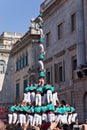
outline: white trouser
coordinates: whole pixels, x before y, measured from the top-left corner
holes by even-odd
[[[44,48],[43,44],[40,44],[39,47],[40,47],[40,51],[43,52],[44,52]]]
[[[48,121],[50,122],[55,121],[55,114],[53,113],[48,113]]]
[[[30,96],[31,102],[31,103],[35,102],[35,92],[31,92]]]
[[[68,116],[69,115],[66,114],[62,115],[62,116],[60,120],[61,123],[64,124],[68,124],[67,118]]]
[[[33,126],[34,125],[41,125],[42,123],[42,116],[38,114],[34,114]]]
[[[42,104],[46,105],[47,103],[47,94],[45,92],[42,98]]]
[[[41,27],[40,29],[40,34],[43,38],[44,36],[43,29]]]
[[[72,114],[68,114],[68,124],[71,124],[72,122]]]
[[[33,125],[33,115],[29,115],[31,114],[27,115],[27,121],[29,121],[29,124],[32,125]]]
[[[43,19],[40,17],[37,18],[43,23]]]
[[[27,102],[27,93],[24,93],[24,97],[23,102]]]
[[[62,115],[58,114],[56,120],[56,121],[61,122]]]
[[[53,98],[52,95],[52,91],[51,90],[47,90],[47,102],[48,104],[52,102]]]
[[[55,107],[56,105],[56,101],[60,102],[59,101],[58,96],[57,97],[57,92],[56,92],[54,93],[53,94],[53,103]]]
[[[40,70],[44,70],[44,64],[42,60],[39,60],[40,68]]]
[[[28,92],[27,95],[27,102],[31,103],[30,94],[30,92]]]
[[[26,123],[26,115],[22,114],[19,114],[19,122],[21,125],[21,126]]]
[[[36,94],[36,106],[41,106],[41,94]]]
[[[42,116],[42,121],[44,121],[48,122],[47,114],[45,113],[43,113]]]
[[[72,122],[76,123],[75,122],[77,117],[77,113],[73,113],[75,114],[72,114]]]
[[[13,124],[15,124],[17,120],[17,113],[13,113]]]
[[[8,123],[11,124],[12,124],[13,116],[13,114],[8,114]]]

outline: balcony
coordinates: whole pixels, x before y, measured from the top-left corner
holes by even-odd
[[[51,6],[56,0],[46,0],[41,4],[41,8],[43,8],[45,10]]]

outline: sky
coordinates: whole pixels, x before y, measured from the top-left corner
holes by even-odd
[[[39,15],[40,5],[43,1],[44,3],[44,0],[0,0],[0,35],[4,32],[16,32],[23,33],[27,32],[30,26],[30,20],[31,18],[35,18]]]

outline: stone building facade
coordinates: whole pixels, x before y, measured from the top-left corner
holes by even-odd
[[[87,32],[87,0],[46,0],[41,4],[41,8],[45,9],[44,10],[44,14],[43,17],[44,21],[44,25],[43,30],[44,28],[45,39],[44,44],[46,52],[46,57],[44,61],[46,70],[46,79],[48,83],[52,83],[55,87],[58,92],[61,101],[62,100],[66,100],[66,102],[71,104],[71,105],[75,107],[78,114],[79,121],[82,122],[87,118],[87,71],[86,67],[87,57],[87,40],[86,36]]]
[[[21,37],[19,41],[15,43],[11,51],[11,56],[13,59],[13,71],[14,69],[13,74],[14,79],[13,82],[13,88],[14,92],[13,96],[14,98],[14,102],[16,103],[20,101],[20,103],[23,99],[23,95],[25,91],[25,87],[27,87],[28,83],[36,83],[38,77],[38,73],[37,68],[38,70],[38,63],[37,65],[38,61],[39,51],[38,44],[39,36],[40,34],[38,30],[37,31],[33,25],[34,24],[33,22],[29,30],[30,31],[27,31],[23,37]]]
[[[0,107],[4,106],[4,107],[13,103],[13,99],[14,101],[12,94],[13,96],[13,60],[10,54],[12,48],[14,43],[24,35],[19,33],[17,33],[5,32],[1,34],[0,37]]]
[[[39,75],[38,72],[38,64],[39,52],[38,43],[40,35],[40,33],[38,29],[36,23],[35,25],[34,19],[31,19],[32,24],[28,31],[24,34],[7,32],[2,33],[0,37],[0,107],[6,107],[10,105],[18,102],[23,100],[23,96],[25,88],[26,87],[28,83],[36,83],[37,80]]]

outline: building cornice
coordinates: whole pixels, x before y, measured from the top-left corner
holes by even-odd
[[[77,45],[75,44],[67,48],[70,52],[71,51],[75,50]]]
[[[61,50],[63,51],[57,53],[53,56],[57,57],[55,58],[63,56],[65,54],[65,50]]]
[[[54,59],[51,57],[49,58],[44,60],[44,62],[45,64],[50,62]]]
[[[10,50],[4,49],[0,49],[0,53],[10,53],[12,51]]]
[[[29,33],[31,32],[27,32],[20,40],[16,42],[16,45],[15,43],[11,51],[11,55],[14,55],[21,50],[26,46],[29,44],[33,43],[34,41],[35,43],[38,42],[39,36],[41,35],[31,34]]]
[[[42,5],[46,3],[42,3],[41,7],[44,9],[43,18],[44,20],[48,18],[50,15],[51,17],[51,13],[52,15],[55,11],[56,13],[56,9],[57,11],[59,7],[63,5],[66,1],[67,0],[53,0],[55,1],[51,3],[53,4],[49,4],[51,5],[47,7],[44,5],[44,6]]]

